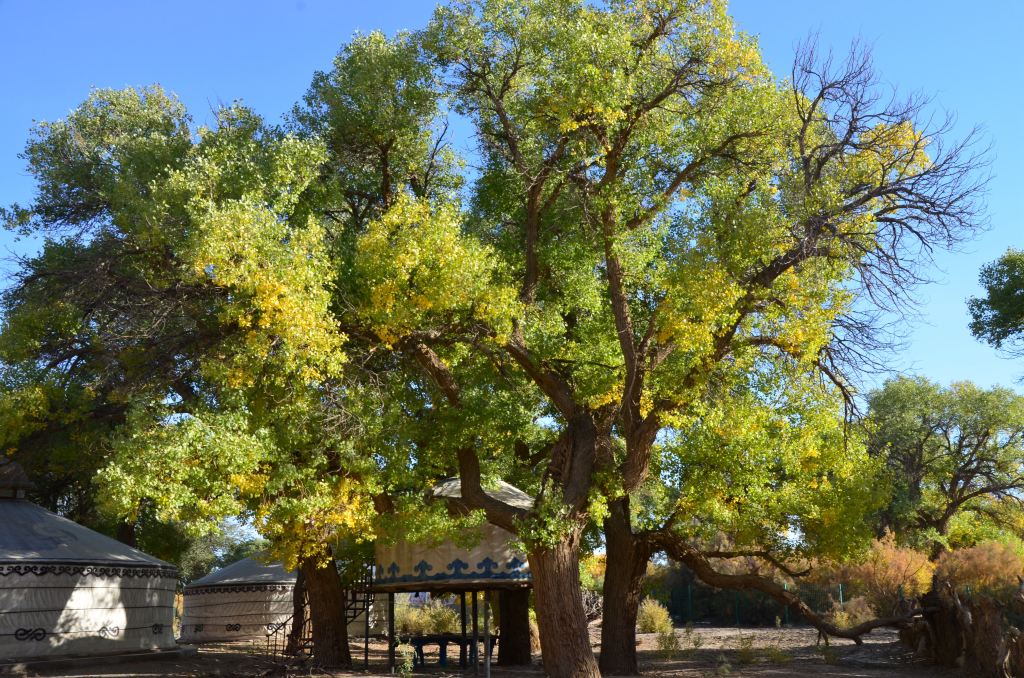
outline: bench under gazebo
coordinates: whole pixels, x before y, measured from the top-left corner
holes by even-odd
[[[504,665],[522,665],[531,663],[529,620],[529,595],[532,579],[525,554],[511,548],[516,538],[510,532],[488,523],[482,526],[474,546],[467,548],[447,539],[439,543],[398,539],[392,543],[377,543],[372,591],[388,595],[388,654],[389,668],[395,667],[395,649],[398,643],[395,626],[395,597],[397,593],[428,592],[433,595],[453,594],[459,598],[461,633],[424,635],[408,638],[422,662],[424,645],[438,645],[441,661],[445,663],[448,645],[458,646],[460,666],[476,661],[481,641],[487,643],[488,657],[495,640],[482,638],[479,614],[479,594],[483,593],[488,601],[497,597],[499,638],[497,642],[498,663]],[[485,488],[487,494],[506,503],[528,509],[532,506],[532,498],[508,483],[499,482],[494,488]],[[451,478],[434,488],[434,497],[448,501],[455,508],[460,507],[461,485],[459,478]]]

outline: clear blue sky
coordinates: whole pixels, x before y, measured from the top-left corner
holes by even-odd
[[[119,87],[157,82],[178,94],[201,123],[218,103],[241,99],[274,121],[302,96],[314,70],[327,68],[340,45],[356,30],[418,28],[426,22],[435,3],[429,0],[384,0],[376,3],[326,0],[137,2],[0,0],[0,90],[5,98],[0,110],[0,204],[30,201],[33,187],[18,156],[33,120],[61,118],[94,87]],[[957,113],[961,133],[976,123],[985,126],[995,154],[989,202],[992,229],[959,254],[939,258],[941,282],[921,290],[921,321],[915,324],[906,350],[897,356],[893,367],[944,382],[967,378],[982,384],[1014,385],[1024,373],[1024,360],[1006,360],[968,335],[965,300],[976,292],[979,266],[999,256],[1009,246],[1024,247],[1021,210],[1016,200],[1024,191],[1024,115],[1024,61],[1020,32],[1024,22],[1024,4],[1011,0],[862,0],[853,4],[817,0],[732,0],[731,10],[742,30],[759,35],[765,59],[779,73],[788,73],[795,44],[811,32],[818,32],[820,44],[841,53],[858,35],[873,47],[877,69],[885,80],[905,91],[918,90],[935,95],[936,106]],[[0,234],[0,251],[25,251],[31,243],[15,243],[7,233]]]

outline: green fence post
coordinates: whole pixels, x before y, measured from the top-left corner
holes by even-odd
[[[838,586],[839,602],[840,606],[844,604],[843,588],[843,584],[840,582]]]
[[[785,604],[783,608],[783,617],[785,625],[789,625],[789,605]],[[784,584],[784,590],[788,592],[788,584]]]

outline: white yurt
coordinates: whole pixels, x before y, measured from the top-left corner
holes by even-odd
[[[286,571],[281,563],[263,563],[254,558],[245,558],[212,573],[186,586],[184,590],[184,608],[181,626],[181,641],[191,643],[264,638],[270,633],[277,631],[286,634],[293,611],[293,594],[296,578],[296,573]]]
[[[23,470],[16,463],[0,461],[0,659],[14,660],[63,656],[91,656],[176,648],[172,627],[174,598],[177,582],[176,567],[57,515],[25,499],[25,491],[32,486]]]

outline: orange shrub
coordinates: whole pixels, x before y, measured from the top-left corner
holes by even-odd
[[[1024,560],[1011,545],[995,541],[981,542],[973,547],[946,552],[939,559],[936,572],[943,579],[948,581],[958,588],[969,586],[972,590],[992,592],[1017,584],[1017,575],[1024,575]]]
[[[846,567],[845,579],[862,595],[877,613],[884,616],[890,614],[896,607],[901,589],[905,597],[917,596],[929,590],[934,567],[927,555],[913,549],[899,546],[892,534],[888,533],[882,538],[874,541],[866,558],[861,563]]]

